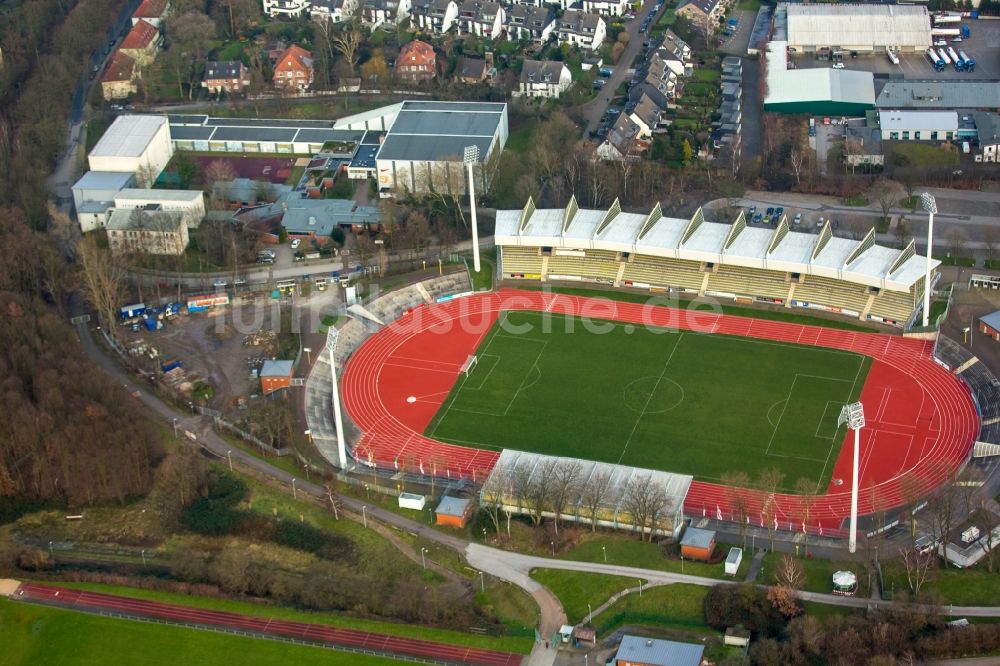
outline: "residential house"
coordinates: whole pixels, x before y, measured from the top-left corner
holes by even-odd
[[[112,56],[101,78],[102,93],[105,100],[109,101],[123,99],[137,92],[137,86],[138,74],[135,60],[117,49]]]
[[[437,72],[437,63],[435,50],[432,45],[420,40],[412,40],[401,48],[395,63],[395,74],[397,79],[417,83],[434,79]]]
[[[184,213],[180,211],[164,211],[155,206],[148,209],[113,209],[107,224],[109,246],[113,253],[142,253],[162,255],[180,255],[184,253],[189,241],[188,228],[184,221]]]
[[[721,0],[681,0],[675,11],[677,15],[683,16],[689,20],[694,27],[704,34],[708,35],[714,32],[718,26],[725,11],[725,3]]]
[[[637,161],[641,155],[651,144],[648,138],[641,136],[643,130],[625,114],[621,112],[608,133],[606,138],[594,152],[598,158],[610,161]]]
[[[604,16],[622,16],[631,5],[627,0],[583,0],[583,10],[589,13],[598,14]]]
[[[459,8],[455,0],[415,0],[412,9],[412,22],[416,27],[425,32],[438,35],[446,33],[453,27],[458,16]]]
[[[557,98],[572,85],[572,76],[570,71],[562,61],[548,61],[524,60],[519,82],[519,92],[521,96],[530,97]]]
[[[202,86],[207,88],[210,93],[224,91],[231,94],[240,92],[250,84],[249,72],[244,64],[240,61],[207,61],[204,78]]]
[[[603,18],[597,15],[588,13],[578,10],[567,10],[557,22],[556,33],[559,44],[566,43],[589,50],[595,50],[600,47],[606,36],[607,29]]]
[[[663,110],[675,106],[674,101],[679,91],[678,78],[663,59],[655,54],[650,59],[648,69],[644,78],[639,84],[633,87],[633,100],[638,100],[641,95],[645,95],[652,99],[655,104]]]
[[[363,0],[361,11],[361,21],[373,29],[384,24],[396,25],[409,18],[411,9],[411,0]]]
[[[345,22],[356,16],[358,9],[358,0],[312,0],[312,6],[310,11],[312,19],[318,21],[329,21],[335,23],[340,23]]]
[[[520,4],[513,5],[508,14],[506,30],[508,39],[515,41],[531,41],[543,43],[548,41],[555,27],[554,16],[547,6],[533,6]]]
[[[670,122],[663,119],[663,111],[648,94],[642,93],[637,104],[629,115],[629,119],[639,128],[639,137],[643,139],[651,139],[654,132],[663,132]]]
[[[460,82],[469,85],[475,85],[486,81],[491,64],[485,59],[474,58],[466,56],[461,56],[458,61],[455,74],[456,79]]]
[[[133,27],[121,44],[120,51],[132,58],[140,69],[151,63],[155,60],[157,50],[162,41],[159,29],[154,25],[144,20],[140,20]]]
[[[691,55],[691,48],[685,41],[680,38],[671,30],[667,28],[663,35],[663,40],[661,47],[674,53],[680,57],[685,61],[690,61]]]
[[[274,64],[273,80],[274,86],[280,89],[301,91],[309,88],[313,82],[314,76],[313,60],[310,52],[294,44],[285,50]]]
[[[506,11],[500,3],[477,0],[465,0],[459,8],[457,20],[458,24],[458,31],[463,34],[471,34],[481,37],[493,39],[498,37],[502,33],[506,17]]]
[[[994,113],[978,112],[973,114],[977,135],[980,154],[976,156],[977,161],[990,162],[1000,162],[1000,115]]]
[[[310,0],[263,0],[263,9],[264,13],[273,18],[297,18],[307,13],[310,7]]]
[[[844,161],[849,166],[856,167],[864,165],[884,166],[885,161],[880,132],[873,118],[873,123],[863,121],[859,124],[855,121],[849,121],[844,127]]]
[[[131,20],[133,26],[137,24],[140,20],[144,20],[149,23],[157,27],[161,27],[162,23],[165,19],[170,7],[169,0],[144,0],[132,15]]]

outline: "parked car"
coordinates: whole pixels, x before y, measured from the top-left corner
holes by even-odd
[[[753,220],[751,220],[755,223],[761,223],[763,217],[761,213],[758,213],[753,216]]]
[[[226,285],[228,284],[226,280],[222,279],[213,282],[213,286],[217,289],[225,289]]]
[[[769,218],[773,215],[774,211],[774,207],[768,207],[765,212],[765,217]]]
[[[753,217],[753,216],[756,212],[756,205],[753,205],[749,207],[748,212],[748,216]]]
[[[607,78],[612,76],[612,70],[607,67],[601,67],[599,70],[599,76]]]
[[[599,79],[594,81],[593,87],[595,90],[599,90],[605,86],[607,82],[605,81],[607,80]]]
[[[784,210],[783,207],[777,207],[775,211],[775,215],[779,217],[783,214]]]
[[[802,219],[802,215],[801,213],[797,213],[794,217],[793,223],[796,225],[800,224]]]
[[[833,69],[845,69],[845,65],[842,63],[834,63],[832,66]]]
[[[943,39],[939,39],[939,40],[934,41],[933,45],[936,47],[946,47],[947,45],[947,41]]]
[[[290,246],[293,250],[298,248],[301,244],[301,239],[296,238],[292,240]]]

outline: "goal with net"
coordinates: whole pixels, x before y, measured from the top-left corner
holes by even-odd
[[[471,371],[477,364],[478,360],[476,355],[470,355],[462,365],[460,371],[467,378]]]

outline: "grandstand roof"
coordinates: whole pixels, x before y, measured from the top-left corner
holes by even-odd
[[[626,489],[633,480],[645,482],[647,478],[654,484],[659,485],[671,502],[669,514],[679,513],[693,480],[693,476],[628,466],[504,449],[484,485],[484,502],[494,501],[486,499],[493,492],[503,496],[503,502],[516,505],[516,499],[507,495],[512,492],[509,481],[512,474],[527,475],[526,479],[529,483],[532,475],[542,473],[548,463],[577,463],[581,468],[581,487],[585,487],[587,480],[595,478],[607,479],[608,487],[600,514],[599,522],[608,524],[629,523],[625,502]],[[567,502],[566,513],[576,515],[577,507],[583,503],[583,496],[577,496]]]
[[[930,22],[927,7],[915,5],[829,4],[788,4],[784,5],[787,12],[787,28],[788,42],[794,46],[858,46],[872,48],[890,46],[915,47],[929,47],[931,43]]]
[[[498,245],[516,245],[534,247],[557,247],[631,252],[647,255],[823,276],[895,291],[908,291],[925,273],[925,258],[913,253],[875,244],[872,234],[859,241],[835,236],[819,246],[819,235],[789,230],[785,219],[776,228],[742,227],[731,240],[732,224],[705,221],[701,208],[689,219],[663,217],[658,206],[649,214],[621,212],[617,202],[608,211],[578,209],[574,198],[565,209],[536,209],[530,198],[524,210],[501,210],[497,212],[495,238]],[[932,267],[941,263],[932,259]]]

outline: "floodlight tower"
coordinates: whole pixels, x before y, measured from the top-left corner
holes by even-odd
[[[862,403],[857,402],[844,405],[840,413],[839,424],[847,423],[849,428],[854,431],[854,440],[852,474],[851,508],[849,534],[849,552],[853,554],[856,550],[856,542],[859,482],[859,451],[860,429],[866,425]]]
[[[479,150],[478,146],[472,145],[464,148],[464,162],[468,171],[468,176],[470,199],[470,205],[472,225],[472,239],[474,258],[474,269],[477,274],[480,270],[480,254],[478,238],[477,215],[475,199],[473,166],[479,161]]]
[[[335,348],[338,335],[336,327],[332,326],[328,329],[326,349],[329,353],[329,360],[331,368],[331,378],[332,400],[337,439],[339,465],[342,470],[347,470],[347,457],[343,423],[335,358]]]
[[[920,197],[923,210],[927,212],[929,216],[925,270],[925,276],[923,312],[923,327],[929,327],[931,265],[934,215],[938,212],[935,198],[930,194],[925,191]]]

